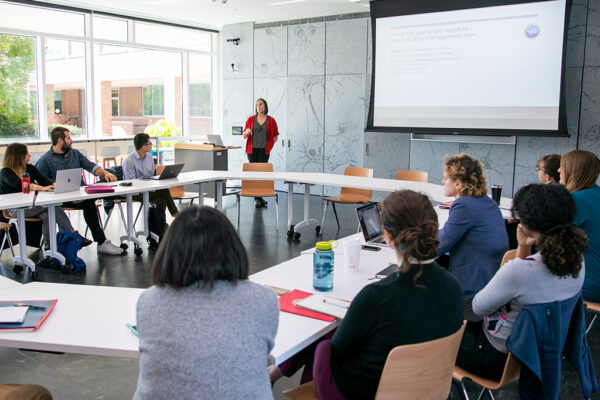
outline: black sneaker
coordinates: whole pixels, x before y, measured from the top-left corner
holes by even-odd
[[[90,245],[94,242],[93,241],[83,236],[77,231],[73,232],[82,239],[82,242],[81,247],[85,247]]]

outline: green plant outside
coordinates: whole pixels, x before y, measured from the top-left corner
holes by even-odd
[[[181,136],[181,130],[176,126],[174,122],[162,119],[145,129],[145,133],[149,134],[152,137],[168,137]],[[176,141],[160,141],[160,147],[173,147]]]
[[[63,127],[69,130],[71,136],[81,136],[82,134],[82,128],[74,125],[56,124],[50,124],[52,125],[48,125],[48,135],[50,135],[53,129],[57,127]]]
[[[0,34],[0,138],[35,137],[36,133],[35,117],[36,113],[36,93],[27,89],[31,74],[35,69],[34,38],[4,34]]]

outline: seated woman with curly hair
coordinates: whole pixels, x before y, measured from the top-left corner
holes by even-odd
[[[466,154],[460,154],[446,159],[443,182],[445,195],[456,198],[450,207],[448,220],[438,235],[439,242],[438,251],[440,255],[450,252],[450,271],[460,282],[463,290],[465,319],[476,322],[481,319],[472,313],[471,304],[473,296],[487,284],[497,270],[504,254],[508,249],[508,236],[502,215],[495,201],[487,196],[486,180],[482,162]]]
[[[457,365],[490,379],[497,379],[501,376],[508,352],[506,342],[519,312],[524,306],[565,300],[573,297],[581,291],[585,275],[583,255],[587,248],[585,233],[574,226],[576,211],[575,202],[567,190],[561,185],[534,184],[523,187],[518,191],[513,200],[512,214],[521,221],[517,229],[517,237],[518,243],[517,258],[507,263],[496,273],[492,279],[473,299],[473,313],[485,317],[484,321],[465,331],[458,354]],[[531,256],[531,247],[534,243],[539,251]]]

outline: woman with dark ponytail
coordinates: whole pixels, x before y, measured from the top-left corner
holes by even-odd
[[[270,368],[269,373],[273,382],[283,375],[290,376],[305,365],[301,383],[313,380],[320,399],[370,399],[374,398],[387,355],[395,346],[424,342],[444,337],[456,332],[461,326],[463,319],[463,303],[461,286],[451,273],[436,265],[433,260],[437,257],[437,237],[438,227],[437,216],[428,198],[416,192],[405,190],[390,194],[382,204],[383,233],[387,243],[395,250],[400,270],[384,279],[366,286],[354,298],[344,319],[331,339],[325,339],[307,348],[279,366]]]
[[[485,316],[483,323],[472,325],[465,331],[457,359],[458,365],[481,376],[496,380],[501,376],[508,352],[506,343],[517,315],[524,306],[565,300],[573,297],[581,291],[585,275],[583,253],[587,250],[586,237],[583,231],[574,225],[576,213],[575,203],[569,192],[561,185],[534,184],[523,187],[516,194],[513,200],[512,214],[521,220],[517,230],[517,258],[505,264],[473,299],[473,310],[476,315]],[[531,247],[535,244],[538,252],[531,256]]]

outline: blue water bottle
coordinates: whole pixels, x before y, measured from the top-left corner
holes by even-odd
[[[333,289],[334,269],[334,254],[331,242],[317,242],[313,260],[313,287],[319,291],[329,291]]]

